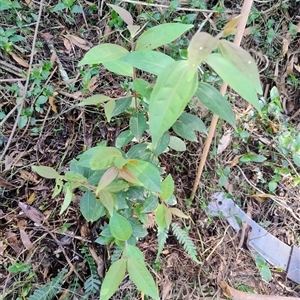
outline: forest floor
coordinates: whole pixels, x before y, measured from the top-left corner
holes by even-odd
[[[87,295],[85,284],[91,273],[89,261],[91,257],[96,266],[109,264],[109,247],[94,243],[99,234],[100,221],[87,222],[79,211],[79,199],[74,200],[64,214],[59,214],[63,199],[61,195],[52,198],[55,181],[39,177],[30,167],[36,165],[53,167],[60,173],[66,172],[72,159],[101,141],[113,146],[118,135],[128,127],[128,119],[122,114],[107,122],[102,108],[83,108],[76,105],[86,97],[99,92],[113,98],[124,95],[130,84],[128,78],[114,75],[103,67],[78,68],[78,63],[92,46],[104,42],[124,45],[125,23],[102,1],[56,0],[44,1],[40,12],[39,1],[21,0],[2,0],[0,4],[0,266],[0,299],[34,299],[33,292],[60,275],[63,269],[67,270],[61,283],[55,297],[44,295],[42,299],[99,299],[99,290]],[[154,231],[138,243],[154,276],[164,299],[199,299],[205,297],[225,297],[219,283],[224,282],[240,291],[269,295],[300,297],[300,286],[286,277],[286,272],[259,259],[247,245],[247,241],[233,230],[224,218],[208,216],[205,209],[215,192],[222,191],[230,195],[245,212],[251,213],[251,218],[274,236],[290,246],[300,246],[300,134],[300,90],[299,86],[300,64],[300,1],[254,1],[241,46],[250,53],[257,63],[264,93],[261,98],[262,116],[254,118],[255,110],[229,88],[227,93],[236,116],[237,132],[225,122],[220,120],[194,201],[189,200],[206,137],[202,133],[197,134],[198,142],[186,142],[186,152],[169,151],[160,156],[160,164],[174,179],[179,208],[191,218],[185,225],[196,246],[201,264],[195,264],[171,234],[159,261],[155,261],[157,246],[156,235]],[[228,21],[239,14],[243,3],[239,0],[219,1],[182,1],[138,3],[124,0],[120,5],[130,11],[139,24],[147,28],[167,22],[181,22],[195,25],[191,32],[160,50],[179,60],[180,53],[186,49],[189,41],[200,25],[204,31],[216,36]],[[139,293],[127,276],[112,299],[148,299]],[[213,115],[201,105],[190,101],[187,110],[196,112],[208,128]],[[36,214],[42,214],[46,221],[40,226],[36,226]],[[219,87],[215,75],[211,75],[205,79]],[[32,72],[28,84],[24,76],[30,67]],[[38,21],[38,31],[34,30]],[[27,98],[21,100],[25,92]],[[35,50],[32,56],[32,44]]]

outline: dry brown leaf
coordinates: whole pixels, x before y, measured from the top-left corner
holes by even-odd
[[[290,297],[271,295],[267,295],[257,294],[245,292],[240,291],[233,288],[223,281],[220,281],[220,286],[222,290],[226,297],[227,297],[234,300],[295,300],[299,300],[299,298],[295,297]]]
[[[262,194],[254,194],[250,196],[253,198],[257,201],[261,203],[263,203],[266,199],[263,198],[271,198],[275,196],[270,194],[260,193]]]
[[[18,171],[20,172],[21,177],[27,181],[34,183],[38,183],[38,181],[37,177],[34,173],[30,173],[30,172],[23,170]]]
[[[57,299],[60,300],[66,299],[69,294],[70,294],[70,290],[67,289],[67,290],[62,291],[62,292],[59,298]],[[75,298],[75,296],[71,299],[77,299],[79,298]]]
[[[4,251],[6,250],[6,246],[2,240],[0,240],[0,256],[3,256]]]
[[[53,51],[50,58],[50,62],[53,64],[56,60],[57,59],[57,55],[55,51]]]
[[[97,83],[98,78],[99,77],[95,76],[93,77],[92,77],[88,84],[87,89],[88,87],[88,89],[91,93],[95,91],[94,90],[100,85],[95,83]]]
[[[20,202],[19,201],[19,206],[26,216],[32,220],[35,223],[39,225],[45,220],[45,218],[43,214],[35,208],[28,205],[24,203]]]
[[[70,94],[70,97],[76,100],[83,100],[82,97],[82,92],[78,91],[76,92],[75,92],[72,94]]]
[[[164,274],[164,276],[161,289],[162,291],[162,300],[163,300],[167,299],[168,295],[169,295],[172,288],[172,282],[171,282],[166,274]]]
[[[85,40],[81,38],[74,35],[66,35],[65,37],[72,43],[78,47],[84,50],[89,50],[91,48]]]
[[[29,66],[29,64],[24,60],[20,57],[14,53],[13,52],[9,52],[9,53],[14,60],[20,65],[26,68],[30,67]]]
[[[151,213],[147,214],[146,215],[146,221],[143,225],[143,228],[148,229],[148,228],[152,228],[156,225],[155,216]]]
[[[97,272],[101,279],[102,277],[103,279],[104,273],[104,262],[102,258],[98,256],[95,250],[91,247],[89,247],[89,249],[90,253],[97,265]]]
[[[54,92],[52,96],[50,96],[48,100],[50,105],[53,112],[57,114],[58,113],[57,108],[58,107],[54,104],[55,96],[59,93],[55,92]]]
[[[286,32],[286,34],[283,38],[282,55],[284,57],[288,51],[288,50],[290,43],[290,31],[288,29],[286,24],[283,24],[282,30],[284,31],[282,32]]]
[[[32,6],[33,2],[32,0],[25,0],[26,4],[30,7]]]
[[[228,181],[224,183],[226,184],[223,185],[225,189],[226,189],[228,193],[233,194],[234,190],[233,184],[228,182]]]
[[[10,247],[12,247],[13,250],[17,253],[19,253],[21,250],[21,243],[20,243],[18,238],[16,234],[12,232],[8,231],[10,232],[5,232],[5,236]]]
[[[20,233],[21,240],[23,244],[27,250],[31,250],[32,249],[34,245],[31,242],[29,237],[25,231],[24,228],[26,224],[26,221],[24,220],[20,220],[18,223],[18,225]]]
[[[229,130],[225,132],[221,138],[219,142],[219,144],[217,150],[217,154],[221,154],[228,146],[230,144],[231,138],[231,131]]]
[[[7,181],[1,177],[0,178],[0,187],[5,187],[3,188],[11,189],[15,187],[15,186],[11,184]]]
[[[288,50],[290,42],[289,39],[285,38],[283,38],[283,46],[282,53],[283,57],[285,56]]]
[[[70,39],[64,38],[64,41],[63,42],[66,49],[66,51],[65,52],[69,54],[71,53],[72,47],[71,49],[71,44],[69,40]]]
[[[30,196],[27,201],[27,204],[31,205],[34,201],[36,196],[36,194],[34,191]]]
[[[241,17],[241,15],[238,16],[229,21],[225,26],[223,30],[223,33],[225,36],[230,35],[235,33],[237,26]]]
[[[239,158],[243,155],[238,155],[234,157],[230,164],[230,168],[231,168],[237,165],[239,161]]]
[[[90,231],[89,227],[88,222],[86,222],[81,226],[80,231],[80,233],[82,237],[88,237],[90,235]]]
[[[292,55],[292,56],[287,65],[286,72],[287,75],[293,74],[294,65],[294,61],[295,55]]]

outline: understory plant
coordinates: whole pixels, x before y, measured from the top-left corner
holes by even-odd
[[[235,128],[235,116],[229,103],[213,86],[199,80],[199,68],[209,66],[240,95],[260,111],[257,93],[262,93],[257,68],[253,59],[247,52],[221,37],[234,33],[238,19],[231,20],[216,38],[205,32],[197,32],[193,37],[187,50],[187,59],[177,61],[161,51],[160,47],[173,41],[192,28],[192,25],[173,23],[162,24],[143,31],[139,26],[134,24],[131,14],[120,6],[108,5],[117,12],[127,25],[130,38],[124,42],[130,49],[115,44],[103,43],[90,49],[78,65],[101,65],[113,73],[127,77],[128,85],[127,94],[114,99],[102,94],[92,95],[77,105],[81,106],[92,105],[103,106],[108,123],[116,116],[126,111],[129,118],[129,127],[117,137],[115,146],[107,146],[104,141],[86,151],[70,163],[70,170],[62,175],[50,167],[36,166],[32,168],[40,175],[57,181],[53,197],[63,192],[65,196],[60,213],[63,214],[74,199],[76,194],[81,196],[80,209],[82,214],[87,221],[94,222],[101,218],[106,221],[101,228],[99,238],[95,241],[102,245],[113,245],[112,262],[101,285],[100,300],[106,300],[112,296],[125,276],[126,272],[139,290],[155,299],[159,299],[158,289],[146,265],[143,254],[137,246],[138,240],[147,237],[147,228],[155,228],[158,240],[157,259],[164,248],[170,229],[183,245],[185,250],[196,263],[200,263],[194,243],[176,220],[190,218],[176,207],[177,202],[172,174],[166,174],[159,160],[160,155],[172,148],[178,151],[185,149],[185,140],[197,141],[195,131],[206,133],[205,125],[199,117],[184,111],[187,104],[194,97],[210,110],[224,119]]]

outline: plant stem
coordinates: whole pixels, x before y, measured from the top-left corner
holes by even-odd
[[[203,169],[206,161],[213,137],[214,137],[217,123],[219,118],[218,116],[214,114],[212,119],[208,136],[206,140],[205,144],[199,165],[198,165],[196,177],[193,186],[190,198],[192,200],[194,199],[197,189],[199,185]],[[242,9],[241,14],[241,18],[238,25],[236,35],[234,40],[234,44],[240,45],[246,25],[250,11],[252,6],[253,0],[245,0]],[[226,92],[227,88],[227,83],[223,82],[223,83],[220,89],[220,93],[224,96]]]

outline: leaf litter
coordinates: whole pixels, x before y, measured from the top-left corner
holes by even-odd
[[[111,129],[117,124],[98,124],[92,111],[85,112],[85,119],[81,117],[81,112],[74,107],[74,101],[83,95],[81,91],[66,91],[61,84],[61,74],[53,68],[54,75],[50,80],[56,91],[55,98],[48,99],[52,112],[46,116],[45,111],[37,118],[41,125],[45,121],[42,133],[36,136],[20,132],[5,159],[5,169],[0,178],[1,195],[0,216],[0,250],[1,260],[9,265],[19,261],[25,262],[30,259],[38,277],[33,280],[21,277],[26,282],[41,285],[59,273],[61,269],[70,267],[67,260],[61,253],[54,238],[61,240],[64,235],[70,237],[71,244],[65,246],[67,256],[71,258],[75,267],[82,270],[81,276],[85,278],[89,271],[84,259],[80,253],[83,240],[93,241],[95,233],[99,233],[99,224],[88,224],[78,215],[79,201],[75,199],[71,208],[61,218],[58,214],[63,198],[50,199],[54,187],[51,181],[36,177],[29,166],[35,164],[54,166],[59,165],[61,171],[67,170],[69,161],[80,153],[85,145],[79,128],[83,127],[94,141],[99,140],[100,131],[113,142],[115,131]],[[200,194],[197,205],[186,203],[195,173],[195,164],[204,141],[202,135],[198,136],[199,144],[188,143],[186,152],[172,158],[167,155],[162,155],[162,160],[167,172],[172,174],[180,201],[180,210],[191,217],[190,230],[191,235],[196,242],[203,265],[198,267],[191,262],[170,236],[167,248],[162,252],[164,277],[159,282],[164,299],[210,299],[219,293],[220,286],[226,296],[235,299],[273,299],[277,296],[265,296],[271,293],[299,297],[293,283],[285,280],[284,275],[277,270],[272,270],[273,279],[270,284],[263,282],[260,278],[253,259],[246,248],[237,248],[240,240],[228,227],[224,220],[208,220],[204,211],[200,206],[200,202],[204,205],[209,196],[209,189],[215,189],[217,184],[215,173],[216,164],[225,165],[232,160],[232,171],[230,176],[231,192],[236,195],[245,209],[250,203],[254,206],[253,215],[261,222],[272,221],[268,228],[272,234],[293,244],[297,243],[298,224],[281,209],[270,201],[270,193],[260,193],[244,189],[245,181],[242,175],[234,166],[239,163],[239,156],[233,153],[231,148],[234,142],[240,142],[231,134],[224,134],[220,141],[217,159],[208,161],[207,168],[209,180],[204,180],[199,187]],[[281,44],[277,41],[283,60],[276,64],[276,58],[259,47],[250,34],[245,37],[244,48],[256,50],[255,59],[263,61],[266,55],[265,71],[274,74],[274,69],[279,70],[274,82],[262,73],[262,81],[264,87],[277,85],[286,97],[285,103],[293,103],[284,113],[290,115],[298,111],[297,91],[291,89],[287,80],[289,75],[299,76],[299,63],[295,52],[300,43],[286,31]],[[83,39],[78,33],[83,22],[79,17],[75,26],[70,26],[63,17],[58,17],[62,31],[53,42],[64,69],[71,78],[77,78],[76,85],[81,79],[77,76],[74,66],[90,47],[99,42],[89,31]],[[113,78],[101,68],[101,79],[94,75],[88,88],[94,93],[104,93],[108,97],[120,96],[122,91],[118,85],[119,78]],[[18,297],[18,279],[10,275],[1,263],[0,270],[0,289],[6,293],[12,288],[16,289],[9,294],[13,299]],[[283,194],[287,205],[296,213],[299,209],[299,197],[296,190],[289,186],[288,182],[282,181],[279,192]],[[147,241],[140,241],[140,247],[149,262],[155,260],[156,243],[155,230],[152,226],[154,220],[148,220],[149,229],[154,232]],[[97,266],[97,271],[102,274],[103,265],[107,264],[107,249],[94,244],[89,250]],[[261,184],[257,178],[256,165],[251,163],[242,167],[246,177],[257,185]],[[122,284],[115,299],[121,299],[127,294],[137,297],[131,284],[128,280]],[[10,62],[27,71],[26,59],[16,50],[12,56],[7,58]],[[107,38],[117,43],[120,39],[102,19],[99,26],[101,30],[109,32]],[[46,46],[40,49],[35,55],[36,62],[51,59]],[[248,146],[253,151],[258,150],[258,139],[252,134]],[[13,96],[7,93],[7,104],[1,105],[1,109],[12,110]],[[255,124],[248,122],[249,126],[263,138],[265,132]],[[13,121],[9,119],[2,133],[6,139]],[[239,116],[247,116],[244,110],[236,103],[235,107]],[[66,277],[65,285],[70,287],[74,278],[72,274]],[[264,4],[259,2],[256,7],[263,12],[270,8]],[[52,16],[45,23],[47,31],[55,21]],[[210,20],[211,27],[219,21],[216,13]],[[54,237],[34,224],[43,224]],[[254,290],[256,294],[240,291],[246,287]],[[271,173],[267,165],[261,169],[264,174]],[[232,8],[236,5],[234,1],[227,1],[228,8]],[[98,22],[98,16],[92,14],[91,19]],[[275,6],[273,13],[279,18],[279,13]],[[291,6],[290,12],[297,11],[297,7]],[[291,227],[294,233],[287,234]],[[37,193],[33,198],[32,189]],[[30,6],[34,8],[34,3],[30,1]],[[299,24],[295,28],[299,34]],[[85,292],[81,289],[79,295]],[[236,98],[233,102],[240,102]],[[247,149],[243,143],[242,148]]]

